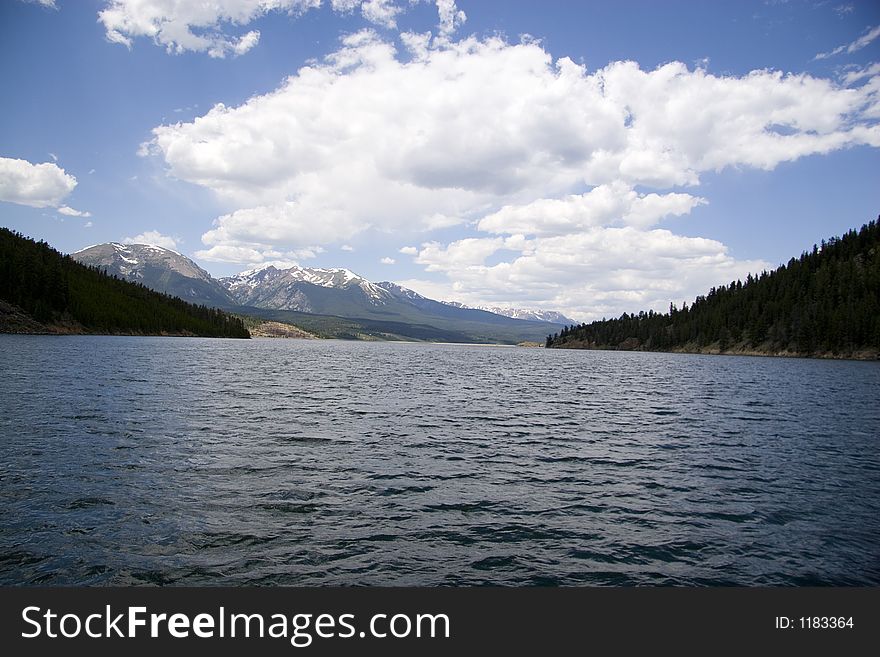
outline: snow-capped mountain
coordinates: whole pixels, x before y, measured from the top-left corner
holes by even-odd
[[[391,282],[385,281],[376,284],[376,286],[397,297],[404,298],[415,301],[420,300],[425,300],[426,298],[412,290]]]
[[[238,304],[248,307],[284,311],[293,311],[371,321],[388,327],[389,332],[417,335],[426,327],[437,327],[459,333],[485,338],[493,335],[519,336],[513,339],[535,339],[554,327],[553,323],[533,317],[512,317],[484,310],[445,304],[425,297],[405,287],[386,281],[374,283],[345,268],[280,267],[274,264],[268,264],[219,280]]]
[[[368,304],[381,305],[392,297],[387,291],[347,269],[341,268],[307,268],[294,265],[290,268],[280,269],[273,264],[269,264],[240,273],[234,276],[222,278],[218,280],[239,304],[249,306],[310,312],[317,312],[313,290],[310,296],[309,286],[345,291],[362,297]]]
[[[174,251],[153,245],[108,243],[85,248],[71,256],[78,261],[101,268],[110,273],[192,302],[216,306],[270,319],[295,323],[306,313],[324,317],[314,326],[320,331],[321,322],[345,326],[341,333],[353,335],[360,333],[377,337],[402,338],[456,342],[511,342],[543,340],[549,332],[561,329],[561,325],[531,316],[516,317],[432,300],[402,286],[389,282],[374,283],[345,268],[312,268],[271,263],[225,278],[215,279],[188,258]]]
[[[454,301],[443,301],[444,304],[459,308],[470,308],[480,310],[507,317],[516,319],[540,321],[566,325],[576,324],[575,321],[556,311],[548,311],[501,307],[493,306],[470,306]]]
[[[214,305],[227,305],[233,303],[231,296],[213,277],[187,257],[170,249],[150,244],[124,244],[115,242],[90,246],[70,255],[73,259],[84,264],[100,268],[109,274],[142,284],[155,290],[193,302]]]

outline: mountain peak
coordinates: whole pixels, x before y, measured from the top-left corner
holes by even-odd
[[[270,270],[279,271],[284,268],[276,266],[280,263],[271,262],[267,262],[229,277],[224,277],[228,279],[235,278],[250,278],[262,272]]]
[[[116,268],[120,268],[119,272],[109,272],[138,278],[143,276],[143,268],[149,265],[167,267],[184,275],[205,280],[210,280],[209,274],[187,257],[171,249],[153,244],[130,244],[114,242],[89,246],[71,254],[74,259],[89,265]]]
[[[376,286],[385,290],[395,295],[395,296],[407,298],[411,300],[414,299],[427,299],[423,296],[414,291],[389,281],[383,281],[376,284]]]
[[[141,283],[153,289],[191,301],[216,305],[227,305],[232,301],[227,292],[208,273],[189,258],[171,249],[153,244],[127,244],[116,242],[111,242],[89,246],[70,255],[75,260],[84,264],[102,269],[107,273],[131,281]]]
[[[72,255],[81,254],[100,247],[111,247],[118,252],[129,253],[133,251],[151,251],[157,253],[168,253],[190,260],[187,257],[172,249],[155,244],[149,243],[131,243],[110,242],[87,246],[71,254]]]
[[[358,290],[366,296],[371,305],[383,305],[389,297],[388,292],[361,276],[346,268],[308,268],[296,264],[278,267],[278,263],[266,263],[258,267],[242,272],[236,275],[220,279],[220,283],[235,297],[245,304],[250,305],[301,310],[305,312],[312,312],[312,304],[307,301],[309,295],[296,284],[305,283],[319,287],[345,290]]]

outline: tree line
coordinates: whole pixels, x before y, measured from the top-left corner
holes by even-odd
[[[62,324],[77,323],[89,332],[151,334],[174,333],[213,337],[249,338],[249,333],[241,320],[217,309],[190,304],[178,298],[156,292],[142,285],[110,276],[98,268],[85,266],[58,252],[43,241],[38,242],[5,228],[0,228],[0,298],[22,309],[41,324]]]
[[[642,312],[563,328],[561,332],[547,337],[546,346],[603,349],[675,350],[694,351],[717,350],[722,352],[736,350],[770,353],[789,352],[804,355],[828,354],[847,356],[863,351],[880,349],[880,228],[877,221],[871,221],[858,230],[851,230],[839,238],[831,238],[775,270],[715,288],[679,308],[672,303],[668,313]]]

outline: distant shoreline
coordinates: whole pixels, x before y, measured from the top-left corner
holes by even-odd
[[[640,348],[630,349],[623,349],[611,347],[587,346],[578,342],[568,342],[561,345],[549,347],[549,349],[561,349],[595,351],[666,353],[719,356],[737,356],[787,358],[795,358],[817,360],[880,361],[880,351],[873,349],[860,350],[847,355],[828,352],[803,353],[786,351],[766,351],[742,348],[736,348],[721,351],[717,346],[695,347],[684,346],[665,350]]]
[[[635,349],[624,349],[609,347],[588,346],[566,343],[567,344],[546,348],[550,350],[571,350],[634,353],[655,353],[712,356],[743,356],[747,357],[872,362],[880,362],[880,352],[873,350],[865,350],[848,355],[843,355],[824,352],[811,354],[777,351],[773,352],[750,349],[719,351],[717,347],[693,348],[679,348],[664,350],[639,348]],[[0,335],[64,336],[155,337],[211,337],[198,335],[191,333],[169,333],[101,332],[88,331],[81,327],[44,325],[37,325],[41,329],[21,330],[7,326],[2,320],[6,317],[0,311]],[[536,344],[472,343],[390,340],[345,340],[337,338],[326,338],[299,336],[286,336],[252,335],[253,340],[297,340],[331,342],[393,343],[530,349],[545,348]]]

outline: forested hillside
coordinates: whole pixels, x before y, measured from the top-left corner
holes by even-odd
[[[671,307],[669,313],[641,312],[632,315],[624,313],[620,318],[567,327],[561,333],[547,337],[546,347],[675,351],[751,353],[783,353],[812,356],[875,357],[880,349],[880,227],[876,220],[858,230],[851,230],[842,237],[824,241],[776,270],[710,290],[707,295],[697,297],[691,306]]]
[[[97,269],[82,265],[56,251],[43,242],[37,242],[5,228],[0,228],[0,298],[20,308],[37,322],[55,331],[63,330],[73,332],[151,334],[188,334],[201,336],[248,338],[249,334],[241,320],[219,310],[190,304],[179,299],[155,292],[141,285],[108,276]]]

